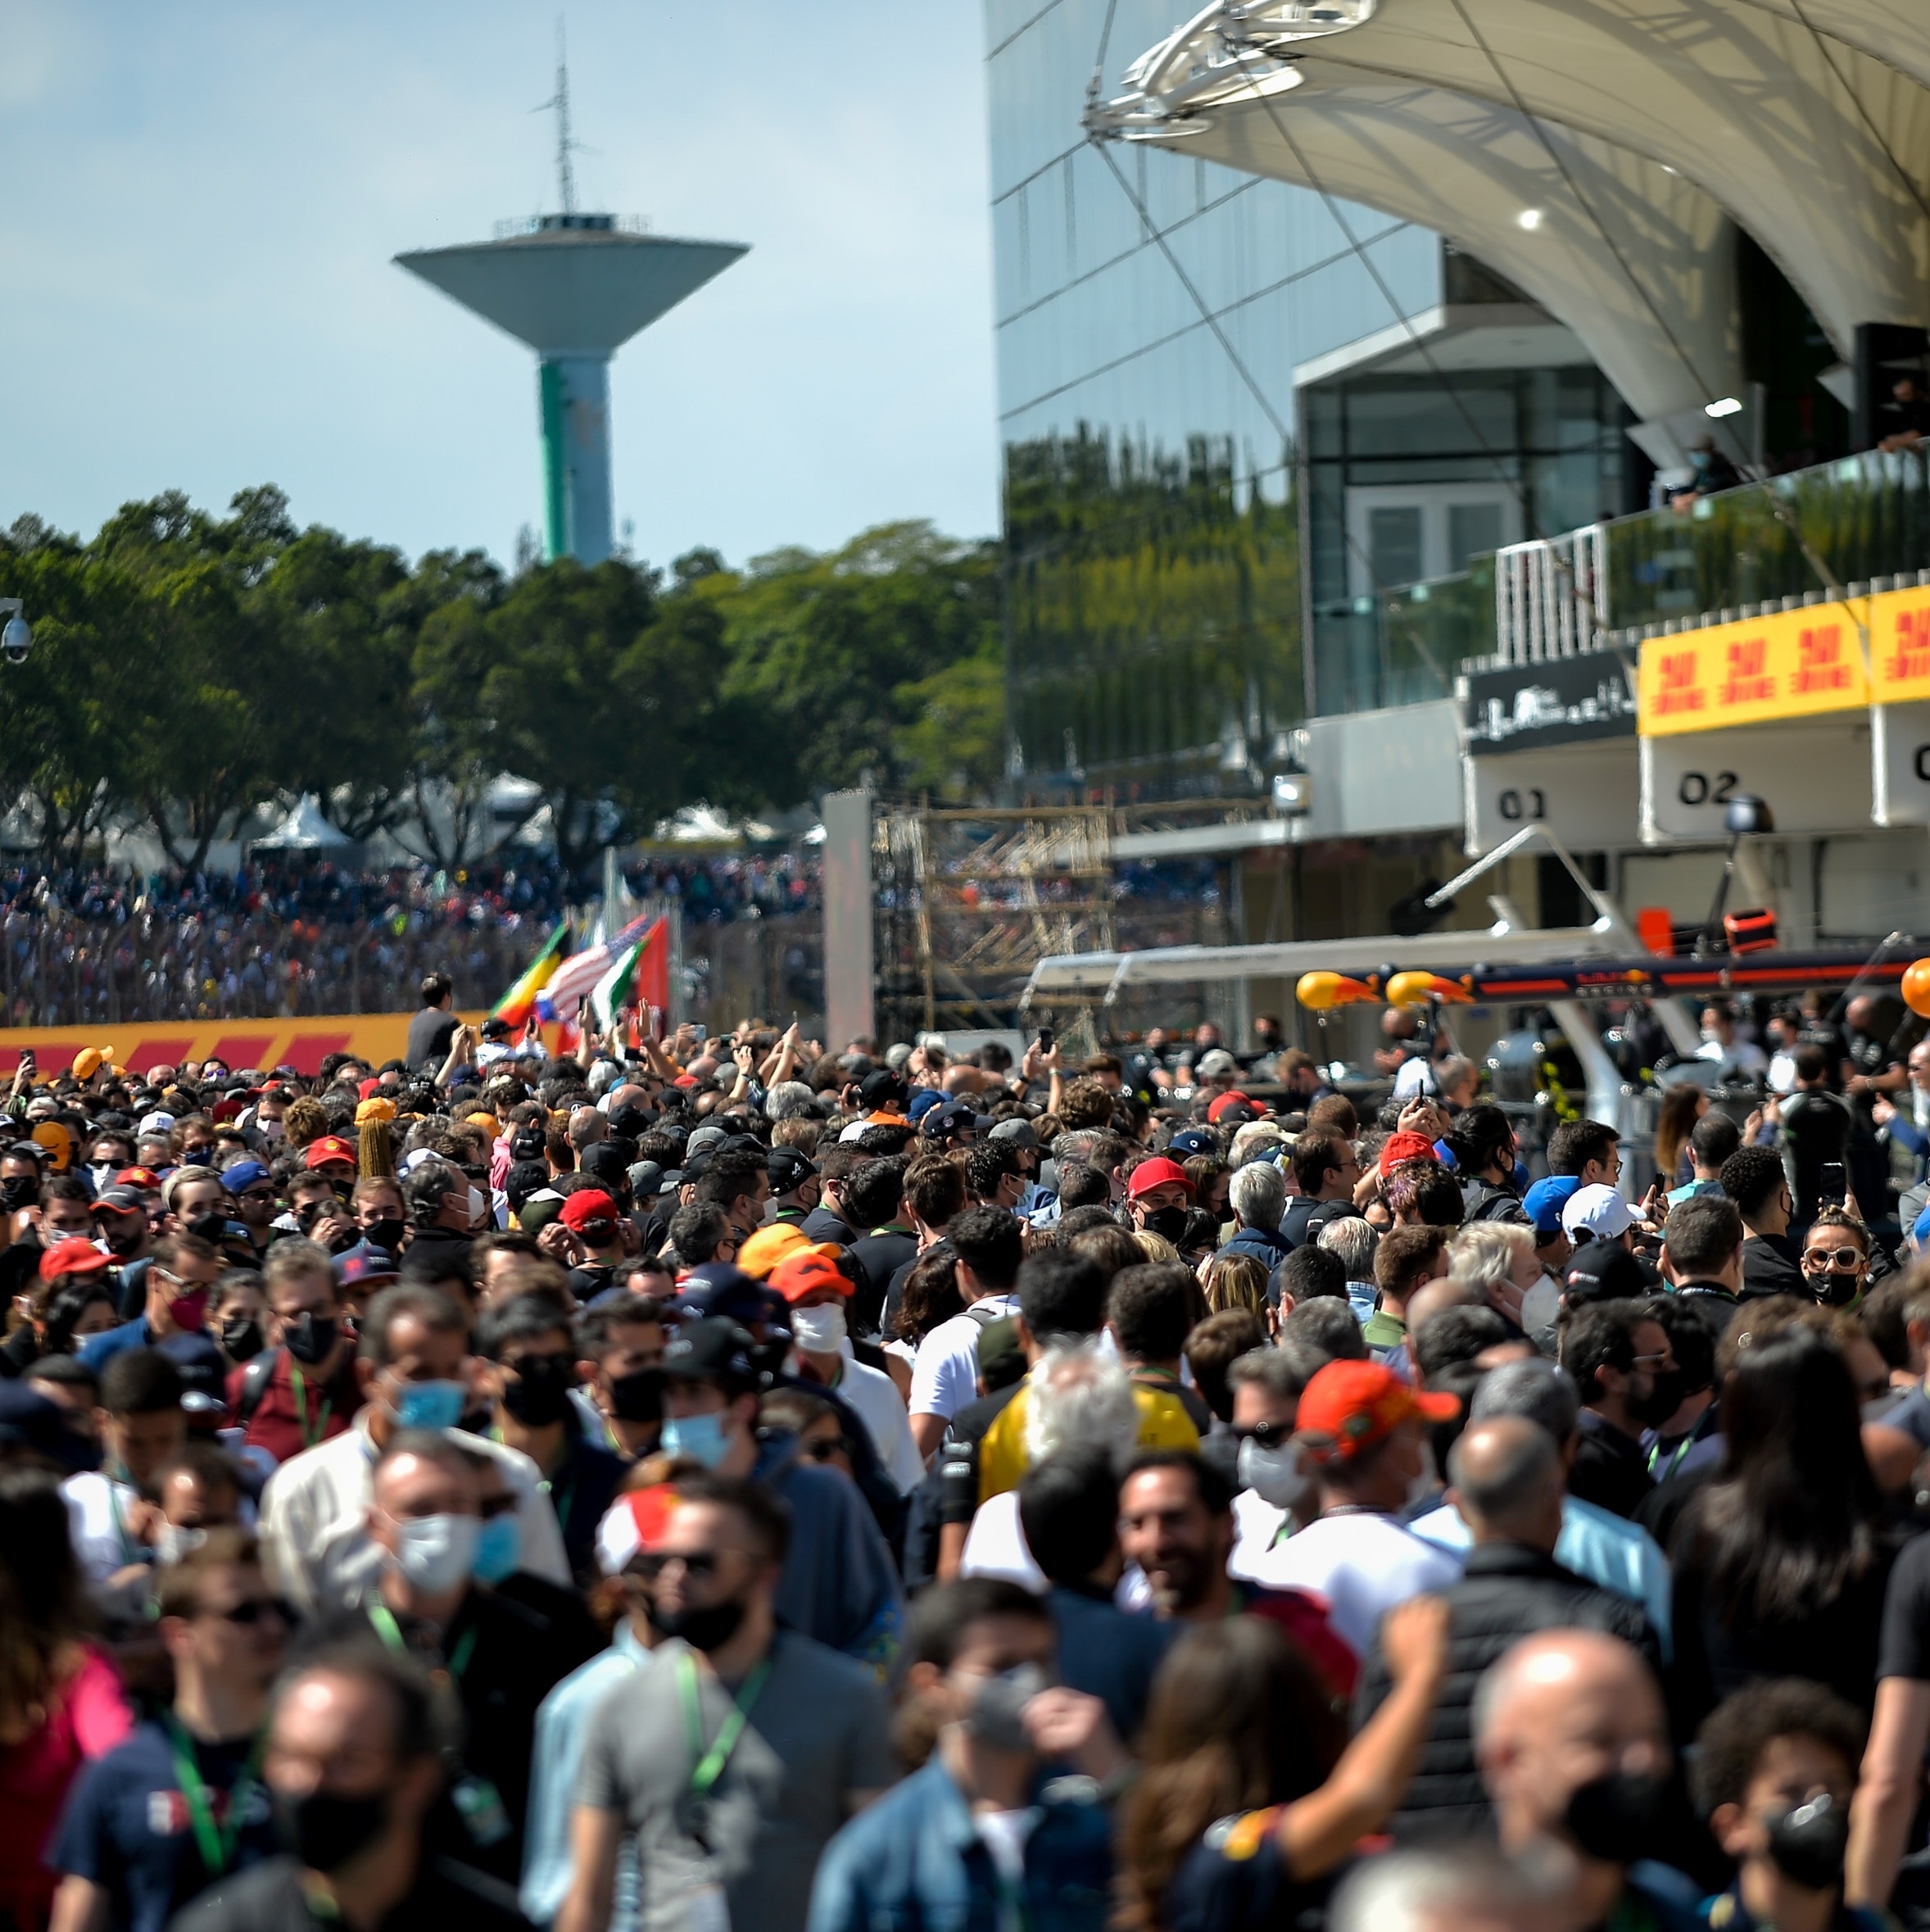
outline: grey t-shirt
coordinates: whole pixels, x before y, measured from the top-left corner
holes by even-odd
[[[823,1847],[845,1821],[849,1794],[882,1790],[896,1779],[884,1690],[863,1667],[809,1639],[781,1630],[771,1650],[772,1667],[727,1765],[709,1794],[704,1822],[709,1853],[691,1836],[691,1776],[695,1765],[683,1705],[682,1642],[664,1644],[650,1671],[637,1673],[614,1690],[591,1721],[576,1794],[579,1805],[621,1813],[636,1839],[642,1881],[641,1932],[686,1932],[691,1893],[709,1884],[724,1887],[731,1925],[740,1932],[803,1932],[814,1871]],[[735,1706],[732,1694],[714,1674],[700,1669],[697,1679],[703,1743],[707,1750]]]

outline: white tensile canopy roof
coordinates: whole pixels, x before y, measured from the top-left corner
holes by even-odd
[[[1646,418],[1677,415],[1740,392],[1741,366],[1724,223],[1733,217],[1775,261],[1846,360],[1860,322],[1922,322],[1930,309],[1930,6],[1921,0],[1219,0],[1130,66],[1123,92],[1092,111],[1094,129],[1330,192],[1438,230],[1516,283],[1579,336],[1631,406]]]

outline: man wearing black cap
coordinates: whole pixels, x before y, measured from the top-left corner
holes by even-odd
[[[718,1475],[762,1482],[782,1497],[791,1512],[791,1535],[774,1603],[779,1620],[787,1626],[880,1669],[890,1669],[899,1651],[904,1608],[896,1572],[872,1515],[855,1485],[841,1472],[797,1459],[795,1437],[779,1431],[759,1438],[756,1419],[761,1378],[753,1363],[754,1337],[734,1321],[713,1317],[686,1323],[665,1348],[663,1450],[672,1457],[690,1457]]]
[[[900,1076],[882,1067],[869,1073],[859,1083],[858,1099],[863,1113],[872,1124],[904,1124],[905,1111],[910,1096],[908,1085]]]
[[[951,1098],[928,1109],[921,1118],[918,1127],[922,1151],[936,1151],[950,1146],[971,1145],[983,1123],[969,1104],[963,1100]]]
[[[801,1226],[819,1205],[820,1193],[818,1167],[801,1150],[787,1146],[774,1146],[769,1150],[767,1163],[774,1222]]]

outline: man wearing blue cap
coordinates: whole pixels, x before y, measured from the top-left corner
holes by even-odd
[[[257,1160],[242,1159],[227,1168],[221,1175],[222,1185],[230,1199],[232,1219],[245,1228],[247,1242],[257,1257],[265,1252],[273,1237],[270,1226],[276,1212],[277,1193],[269,1168]]]

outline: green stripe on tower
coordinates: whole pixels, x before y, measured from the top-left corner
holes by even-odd
[[[546,358],[539,362],[539,384],[544,480],[545,560],[552,562],[569,552],[563,371],[556,362]]]

